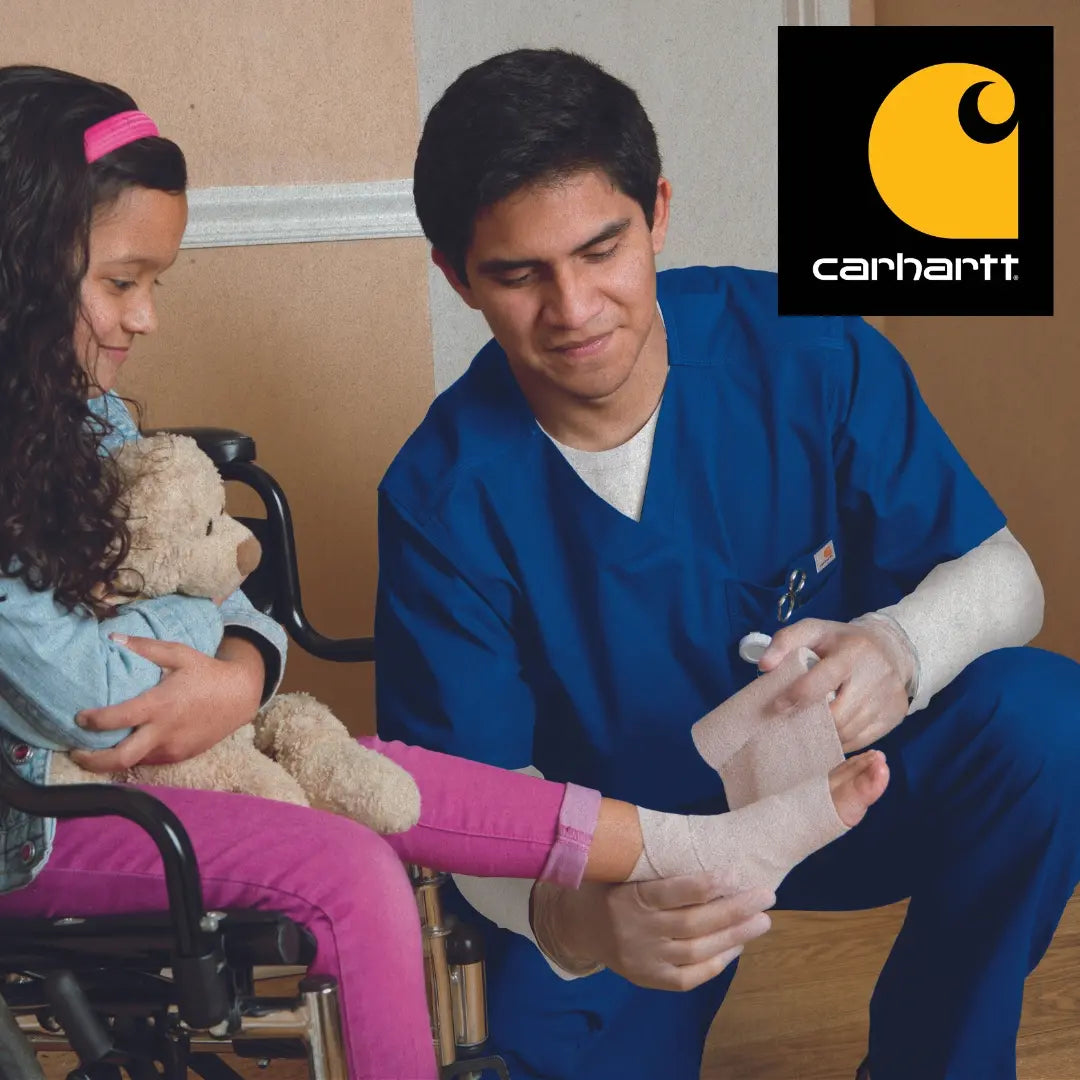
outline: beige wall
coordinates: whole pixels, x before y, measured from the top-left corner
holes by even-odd
[[[410,175],[418,128],[416,82],[413,58],[411,0],[185,0],[180,4],[161,0],[41,0],[26,5],[10,0],[4,4],[0,62],[45,63],[120,85],[188,154],[192,186],[375,180]]]
[[[376,568],[376,488],[383,471],[431,402],[432,382],[427,313],[424,240],[412,239],[184,251],[162,290],[162,332],[131,370],[124,387],[147,404],[146,425],[205,424],[236,427],[256,435],[259,461],[277,477],[288,495],[296,529],[305,607],[315,626],[331,636],[350,636],[371,631]],[[317,662],[294,646],[290,653],[286,689],[307,689],[329,703],[355,730],[373,730],[372,666]]]
[[[1080,5],[1074,0],[916,0],[877,0],[875,14],[878,25],[1053,25],[1055,29],[1055,314],[1051,317],[887,317],[884,330],[913,366],[923,393],[956,444],[1007,514],[1011,529],[1027,547],[1042,577],[1047,597],[1046,623],[1036,643],[1080,659],[1080,593],[1075,556],[1080,547],[1080,499],[1077,495],[1077,476],[1080,471],[1080,432],[1077,421],[1080,392],[1080,274],[1075,261],[1080,229],[1075,179],[1080,169]]]
[[[375,580],[375,492],[381,472],[427,408],[433,393],[424,242],[408,239],[183,251],[161,291],[161,333],[138,346],[120,389],[146,403],[148,425],[205,423],[242,428],[257,437],[260,460],[282,481],[294,507],[306,608],[316,626],[334,636],[370,633]],[[0,63],[33,62],[59,66],[121,85],[185,149],[194,186],[383,180],[409,176],[419,128],[410,0],[321,0],[317,3],[193,0],[180,4],[123,0],[47,0],[33,5],[7,4],[0,42]],[[356,730],[373,729],[372,676],[368,666],[319,664],[295,649],[290,658],[287,687],[308,689],[325,700]]]

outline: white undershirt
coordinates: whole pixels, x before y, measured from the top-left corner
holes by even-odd
[[[627,517],[640,522],[660,404],[659,402],[643,427],[627,441],[620,445],[606,450],[590,451],[574,448],[561,443],[547,432],[543,431],[578,475],[593,492]]]

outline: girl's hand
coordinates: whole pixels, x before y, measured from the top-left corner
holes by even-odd
[[[132,727],[134,731],[113,748],[96,751],[73,751],[71,756],[82,768],[99,773],[119,771],[141,764],[162,764],[186,760],[209,748],[253,718],[260,704],[265,675],[262,657],[255,645],[238,638],[226,638],[215,657],[210,657],[186,645],[147,638],[118,636],[114,640],[161,667],[164,673],[160,683],[129,701],[80,713],[75,721],[87,730],[104,731]]]

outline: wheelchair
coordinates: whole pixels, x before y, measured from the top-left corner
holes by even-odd
[[[169,909],[159,914],[81,918],[74,900],[70,916],[54,919],[0,919],[0,1080],[43,1080],[35,1051],[70,1050],[80,1061],[67,1080],[184,1080],[191,1072],[207,1080],[241,1080],[227,1059],[250,1059],[262,1067],[281,1059],[306,1061],[309,1080],[348,1080],[335,979],[303,976],[290,994],[260,993],[260,981],[301,972],[314,958],[314,940],[307,930],[276,912],[238,910],[206,911],[192,845],[181,823],[164,804],[141,790],[103,784],[45,787],[26,782],[0,755],[0,806],[57,818],[115,815],[134,821],[152,837],[164,862]],[[442,1079],[510,1078],[504,1060],[489,1051],[482,941],[476,930],[444,915],[439,890],[447,875],[425,867],[408,866],[422,927],[425,977],[435,1053]],[[164,430],[193,437],[227,480],[247,484],[260,497],[266,516],[240,519],[255,533],[263,548],[262,561],[243,586],[255,606],[282,624],[299,647],[322,659],[342,662],[373,661],[372,638],[331,639],[313,629],[303,610],[291,515],[283,490],[255,460],[254,439],[228,429],[173,428]]]

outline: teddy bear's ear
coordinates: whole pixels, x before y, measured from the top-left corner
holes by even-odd
[[[126,442],[114,453],[115,460],[126,487],[139,483],[144,477],[167,468],[176,453],[176,446],[179,441],[194,442],[184,436],[163,433]]]

